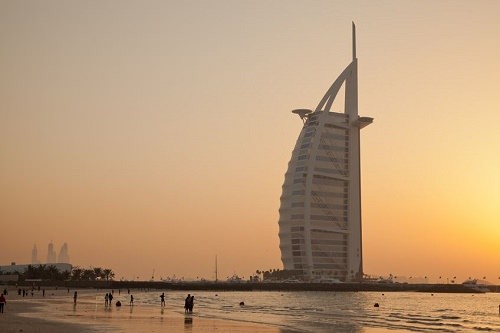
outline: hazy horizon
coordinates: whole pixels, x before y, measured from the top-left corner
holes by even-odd
[[[227,0],[182,2],[168,1],[5,1],[0,1],[0,217],[3,249],[0,253],[0,264],[31,263],[31,250],[36,242],[41,262],[46,256],[46,245],[52,241],[57,252],[66,241],[72,265],[112,268],[117,278],[148,280],[154,269],[156,278],[170,276],[213,279],[216,254],[220,279],[236,274],[247,277],[258,269],[281,268],[278,234],[278,210],[284,173],[303,123],[290,110],[315,107],[331,84],[351,60],[351,21],[356,23],[359,70],[359,115],[374,118],[374,123],[361,132],[363,251],[364,272],[375,275],[481,278],[500,284],[500,193],[500,158],[495,150],[500,142],[498,89],[500,81],[500,22],[497,17],[500,5],[497,1],[275,1],[236,2]]]

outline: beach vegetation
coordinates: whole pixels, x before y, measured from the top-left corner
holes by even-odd
[[[71,276],[71,280],[76,281],[91,281],[104,280],[109,281],[114,279],[115,273],[111,270],[113,269],[97,267],[83,268],[77,266],[73,268]]]
[[[271,281],[275,281],[296,280],[302,280],[303,278],[303,274],[301,270],[290,270],[272,269],[268,269],[270,270],[263,271],[257,270],[256,273],[258,276],[262,276],[262,280],[267,282]]]
[[[65,270],[61,271],[54,265],[43,265],[28,265],[23,272],[16,271],[14,274],[18,275],[20,281],[33,280],[40,280],[63,281],[67,280],[71,277],[71,272]]]
[[[42,264],[40,265],[28,265],[23,272],[18,271],[10,272],[9,274],[19,275],[19,281],[39,280],[48,281],[93,281],[102,280],[111,281],[115,278],[115,274],[112,269],[96,267],[86,268],[82,268],[76,265],[71,271],[65,270],[60,270],[54,265],[49,265]],[[1,270],[0,274],[2,274]]]

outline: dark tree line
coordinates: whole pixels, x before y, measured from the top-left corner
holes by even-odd
[[[283,281],[289,279],[302,279],[303,275],[302,271],[298,270],[286,270],[274,269],[270,269],[265,271],[263,270],[257,270],[253,280],[257,277],[257,281],[260,277],[264,281]]]
[[[19,276],[19,280],[22,281],[33,279],[37,279],[53,281],[85,281],[108,280],[113,280],[115,274],[112,270],[107,268],[93,267],[87,269],[76,266],[70,271],[57,269],[56,265],[28,265],[26,269],[22,272],[16,271],[10,274],[14,274]],[[0,270],[0,274],[7,274],[2,272]]]

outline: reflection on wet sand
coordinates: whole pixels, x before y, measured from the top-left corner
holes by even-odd
[[[186,332],[190,332],[192,331],[193,319],[191,316],[185,316],[184,321],[184,331]]]

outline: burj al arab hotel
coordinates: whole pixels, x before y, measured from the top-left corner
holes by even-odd
[[[337,78],[321,100],[315,110],[299,109],[291,111],[300,116],[304,124],[296,143],[286,172],[280,200],[279,231],[281,257],[285,270],[294,270],[300,272],[306,280],[314,281],[319,279],[351,281],[361,278],[363,274],[361,209],[360,164],[360,130],[371,123],[373,118],[358,116],[358,93],[355,27],[353,22],[352,31],[352,61]],[[336,112],[331,110],[333,102],[343,86],[345,96],[343,112]]]

